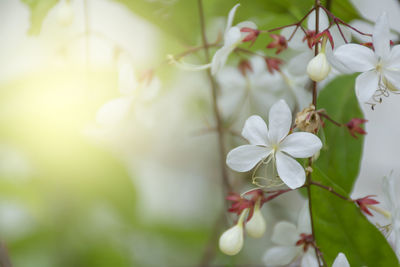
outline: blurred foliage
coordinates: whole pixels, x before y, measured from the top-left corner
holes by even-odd
[[[29,27],[28,33],[31,34],[36,35],[40,33],[41,28],[43,21],[45,18],[47,14],[51,9],[53,7],[57,4],[59,0],[21,0],[22,2],[28,6],[31,12],[30,18],[31,24],[30,29]]]
[[[327,175],[334,178],[334,182],[338,184],[349,195],[358,176],[361,159],[364,137],[361,135],[356,139],[350,135],[347,127],[338,127],[327,120],[324,129],[326,143],[324,147],[321,151],[321,157],[317,160],[316,165]],[[347,123],[353,118],[363,118],[363,114],[359,107],[354,91],[354,82],[356,75],[339,77],[330,83],[319,93],[318,100],[318,108],[323,108],[331,118],[340,123]]]
[[[312,186],[312,207],[317,244],[322,250],[329,265],[333,262],[339,252],[343,252],[347,257],[351,266],[398,266],[397,258],[384,236],[375,226],[371,224],[355,204],[341,199],[331,193],[316,186]],[[350,135],[346,127],[338,127],[326,120],[325,133],[327,145],[314,165],[314,170],[312,176],[313,180],[318,181],[345,196],[349,196],[359,173],[363,144],[363,136],[356,139]],[[326,109],[327,113],[335,120],[344,123],[348,122],[353,118],[363,118],[354,90],[355,75],[339,77],[326,86],[320,93],[318,99],[318,107]]]

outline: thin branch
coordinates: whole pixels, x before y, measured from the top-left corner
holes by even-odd
[[[347,201],[352,202],[354,201],[352,199],[345,196],[335,191],[332,187],[328,186],[326,186],[316,181],[311,181],[310,185],[314,185],[324,189],[327,191],[328,191],[340,198]]]
[[[341,127],[344,125],[334,120],[328,115],[325,113],[319,113],[320,116],[325,118],[334,124],[339,127]]]

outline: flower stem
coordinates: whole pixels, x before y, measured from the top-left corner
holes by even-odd
[[[312,207],[312,203],[311,184],[313,183],[312,179],[312,175],[311,172],[308,172],[306,177],[307,191],[309,206],[310,219],[311,223],[312,234],[314,242],[316,242],[315,230],[313,216]],[[316,13],[315,20],[315,34],[319,34],[319,9],[321,5],[319,0],[315,0],[314,8]],[[323,256],[323,254],[315,245],[315,253],[317,258],[318,264],[320,267],[326,265],[325,260]],[[317,107],[317,82],[313,81],[312,88],[312,92],[313,94],[312,99],[312,103],[316,109]],[[319,52],[319,48],[317,44],[314,47],[314,55],[317,56]],[[312,158],[309,158],[308,162],[308,166],[312,169]]]
[[[216,125],[218,137],[218,147],[220,158],[220,164],[222,181],[225,193],[231,192],[232,188],[229,181],[228,172],[225,163],[224,159],[226,155],[225,151],[224,138],[224,131],[221,117],[217,102],[217,86],[215,80],[211,74],[211,72],[208,68],[207,75],[211,85],[212,101],[214,116],[216,121]],[[210,62],[209,46],[205,30],[205,22],[203,6],[202,0],[198,0],[199,15],[200,19],[200,24],[202,39],[206,60],[208,62]]]
[[[330,192],[340,198],[350,202],[354,202],[353,201],[352,199],[345,196],[335,191],[332,187],[326,186],[316,181],[311,181],[311,183],[309,184],[317,186],[326,190]]]

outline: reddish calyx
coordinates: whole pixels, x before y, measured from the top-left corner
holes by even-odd
[[[272,72],[276,71],[280,72],[280,65],[284,63],[281,59],[277,58],[267,57],[265,57],[265,61],[267,65],[268,70],[270,73],[274,73]]]
[[[376,200],[371,198],[373,197],[377,197],[373,195],[368,195],[368,196],[361,198],[355,200],[355,201],[362,211],[367,214],[371,216],[373,216],[369,208],[373,205],[379,204],[380,203]]]
[[[366,133],[366,132],[362,127],[361,129],[361,125],[367,122],[367,120],[360,118],[353,118],[346,124],[345,124],[348,129],[350,133],[354,138],[358,138],[359,137],[355,134],[365,135]]]
[[[303,246],[303,251],[306,252],[309,246],[314,246],[314,242],[313,235],[311,234],[307,234],[303,233],[301,234],[300,235],[300,239],[296,242],[296,246]]]
[[[281,35],[273,34],[269,35],[274,39],[271,43],[268,44],[266,48],[269,49],[275,49],[276,47],[276,54],[278,54],[287,49],[288,45],[288,43],[285,37]]]
[[[248,33],[242,41],[243,42],[251,42],[251,46],[253,45],[260,33],[260,31],[256,29],[253,29],[248,27],[244,27],[239,31],[246,33]]]

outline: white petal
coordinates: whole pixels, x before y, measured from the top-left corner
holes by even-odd
[[[216,75],[224,66],[230,53],[233,51],[234,47],[224,46],[217,50],[212,59],[211,65],[211,69],[212,75]]]
[[[361,45],[353,44],[347,44],[337,48],[334,53],[334,56],[348,68],[354,72],[364,72],[375,68],[377,62],[374,54],[373,50]]]
[[[301,267],[319,267],[319,265],[317,259],[315,255],[315,252],[313,248],[312,247],[308,249],[308,250],[304,255],[301,261]]]
[[[375,92],[378,88],[379,78],[378,74],[373,70],[371,71],[365,72],[361,74],[356,78],[355,87],[357,98],[358,98],[360,102],[366,102],[373,96]]]
[[[250,21],[245,21],[241,22],[235,25],[235,27],[236,27],[240,28],[238,29],[245,28],[257,29],[257,25],[254,22]],[[246,35],[247,35],[247,33],[243,34]]]
[[[239,28],[235,26],[236,27],[231,27],[227,33],[224,40],[224,47],[229,47],[232,49],[234,49],[242,40],[242,35]],[[230,47],[233,46],[235,47]]]
[[[305,36],[304,32],[303,32],[299,27],[288,44],[288,47],[295,50],[304,51],[308,50],[312,51],[308,48],[307,42],[303,41],[303,39]],[[291,36],[296,27],[297,26],[291,26],[283,29],[280,33],[283,36],[288,40]]]
[[[281,151],[283,151],[296,158],[305,158],[313,156],[317,152],[321,149],[322,143],[320,139],[315,135],[311,133],[303,132],[297,132],[289,135],[282,141],[279,147]]]
[[[144,85],[144,86],[142,89],[142,97],[143,101],[150,101],[154,99],[158,94],[161,88],[161,81],[156,77],[152,77],[151,81],[149,81],[149,83]]]
[[[225,30],[225,34],[226,36],[229,30],[232,26],[233,21],[235,14],[235,13],[237,9],[240,5],[241,4],[236,4],[230,11],[228,17],[227,24]]]
[[[102,125],[110,125],[112,126],[117,124],[121,122],[126,117],[129,110],[131,106],[132,100],[132,98],[124,97],[120,97],[122,98],[117,98],[110,101],[103,105],[98,111],[96,115],[96,122]]]
[[[388,56],[390,52],[390,38],[389,27],[386,13],[383,13],[378,19],[375,25],[372,40],[373,38],[373,43],[376,55],[381,58],[386,59]]]
[[[384,196],[385,203],[390,211],[394,210],[396,208],[397,204],[396,200],[397,200],[395,188],[395,184],[393,176],[386,177],[386,175],[383,179],[382,184],[383,198]]]
[[[263,257],[263,261],[266,266],[283,266],[288,264],[292,262],[300,252],[300,248],[295,246],[276,246],[278,247],[273,247],[267,250]]]
[[[389,82],[393,88],[388,88],[391,90],[396,90],[394,89],[400,90],[400,70],[393,71],[385,69],[383,73],[384,76]]]
[[[126,94],[126,95],[130,94],[135,90],[138,85],[134,75],[134,71],[133,66],[129,63],[123,63],[119,69],[118,75],[119,89],[122,94]]]
[[[329,26],[329,21],[328,17],[326,13],[323,9],[320,8],[319,11],[319,32],[320,32],[328,28]],[[309,16],[307,21],[308,29],[311,30],[315,31],[316,14],[315,9]]]
[[[288,64],[288,70],[294,75],[302,75],[306,74],[307,64],[314,56],[314,54],[311,50],[307,50],[297,55],[290,60]]]
[[[396,45],[392,47],[389,58],[388,59],[385,63],[385,67],[388,68],[392,69],[396,69],[400,70],[400,45]]]
[[[249,61],[252,69],[252,73],[251,71],[250,74],[258,75],[263,74],[267,71],[267,67],[266,62],[262,57],[258,56],[252,56]]]
[[[252,145],[244,145],[236,148],[232,150],[228,153],[226,162],[229,167],[234,170],[240,172],[246,172],[250,170],[260,161],[265,158],[271,153],[271,149],[269,148]]]
[[[268,129],[266,124],[263,119],[259,116],[257,115],[253,115],[246,120],[244,127],[242,131],[242,136],[248,140],[250,144],[255,145],[269,146],[268,133]]]
[[[279,245],[285,246],[289,246],[293,245],[294,246],[299,239],[300,237],[298,230],[297,232],[297,228],[294,224],[284,221],[280,221],[282,222],[279,222],[275,225],[271,239],[273,242]]]
[[[305,202],[299,213],[298,218],[297,224],[297,228],[299,233],[311,234],[311,223],[309,210],[309,206],[308,201],[305,201]]]
[[[346,257],[343,253],[339,253],[335,260],[334,261],[332,265],[332,267],[350,267],[350,265]]]
[[[272,106],[269,112],[269,139],[272,144],[277,144],[287,135],[290,130],[292,121],[292,116],[291,111],[289,107],[285,101],[281,99],[276,103]]]
[[[356,20],[351,21],[350,25],[355,28],[364,33],[372,33],[373,31],[373,25],[369,22],[363,21],[365,20],[360,20],[356,19]],[[360,34],[354,31],[351,31],[351,34],[361,43],[373,42],[372,41],[372,37]],[[363,1],[365,0],[361,0]],[[376,0],[372,0],[374,1]]]
[[[230,116],[234,114],[236,110],[240,109],[240,106],[245,98],[246,88],[246,81],[244,77],[237,68],[231,67],[224,67],[217,75],[217,81],[221,89],[221,94],[218,98],[218,105],[220,109],[222,114],[225,118]]]
[[[351,40],[351,33],[349,29],[347,27],[343,26],[340,27],[342,34],[341,34],[337,25],[333,25],[330,29],[330,31],[332,38],[334,41],[334,45],[336,48],[345,44],[347,44],[346,43],[342,36],[343,33],[343,35],[347,41],[348,42],[352,41]],[[327,49],[331,49],[331,46],[329,42],[327,45]]]
[[[294,159],[288,156],[281,152],[278,152],[275,154],[276,158],[276,165],[278,174],[282,181],[291,189],[295,189],[301,186],[305,183],[305,172],[302,166]]]

